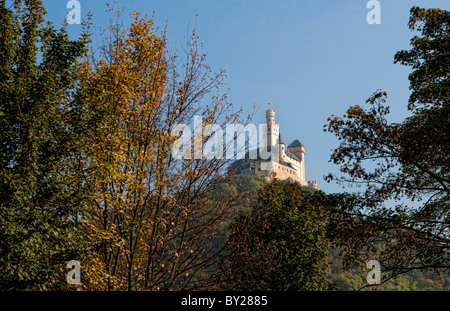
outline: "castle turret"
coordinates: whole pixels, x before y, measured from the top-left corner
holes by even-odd
[[[266,122],[267,122],[265,131],[266,139],[265,141],[267,145],[266,146],[274,147],[278,143],[279,133],[279,127],[275,122],[275,111],[272,109],[268,109],[270,110],[266,110]]]
[[[306,182],[308,183],[308,187],[316,189],[318,188],[317,181],[313,180],[315,181],[310,181]]]
[[[300,159],[300,170],[299,175],[300,179],[304,181],[306,180],[305,171],[305,149],[301,142],[297,140],[294,140],[288,147],[288,151],[292,153]]]
[[[288,151],[296,155],[299,159],[303,160],[305,152],[305,148],[304,147],[300,141],[296,139],[288,146]]]
[[[275,111],[272,109],[268,109],[270,110],[266,110],[266,117],[267,125],[270,125],[275,123]]]

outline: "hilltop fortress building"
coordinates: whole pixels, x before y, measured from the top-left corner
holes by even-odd
[[[275,176],[279,180],[289,180],[298,182],[302,186],[317,189],[317,181],[306,181],[305,174],[305,148],[296,138],[285,150],[285,145],[280,134],[279,125],[275,124],[275,111],[271,109],[266,111],[266,124],[264,125],[263,142],[264,146],[260,147],[258,150],[256,159],[251,159],[246,155],[245,159],[235,161],[230,167],[236,175],[257,175],[262,177],[269,181]],[[262,157],[263,148],[273,152],[271,157]]]

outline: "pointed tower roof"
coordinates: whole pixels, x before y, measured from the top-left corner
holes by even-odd
[[[303,146],[301,142],[300,141],[296,139],[296,140],[293,141],[288,147],[288,148],[291,147],[296,147]]]
[[[279,142],[280,146],[282,144],[284,144],[281,134],[279,134]]]

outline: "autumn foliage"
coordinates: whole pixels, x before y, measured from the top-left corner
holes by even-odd
[[[85,202],[87,209],[82,226],[91,246],[92,255],[86,266],[85,283],[88,289],[99,290],[157,290],[181,289],[196,286],[201,282],[198,276],[217,256],[221,249],[211,243],[215,231],[231,210],[227,200],[213,204],[208,203],[205,195],[223,172],[227,161],[198,159],[176,160],[171,156],[172,130],[175,125],[182,123],[188,124],[195,113],[202,114],[205,123],[227,122],[236,119],[238,114],[231,111],[231,106],[223,95],[211,95],[211,105],[201,106],[201,100],[213,90],[219,89],[224,77],[224,71],[214,74],[205,62],[205,55],[201,53],[197,35],[193,32],[186,45],[186,63],[179,64],[178,56],[167,51],[165,35],[154,29],[151,20],[142,19],[135,11],[129,29],[125,29],[119,24],[112,22],[99,60],[88,60],[82,63],[80,75],[85,77],[80,92],[84,107],[88,114],[100,116],[99,125],[85,134],[83,151],[80,157],[83,164],[80,177],[84,186],[90,190]],[[208,136],[200,144],[206,144]]]
[[[227,160],[205,159],[173,159],[171,152],[173,128],[178,124],[190,124],[194,115],[201,115],[204,123],[225,124],[238,121],[241,111],[235,111],[222,89],[226,76],[224,69],[214,73],[207,63],[194,28],[187,38],[181,56],[167,48],[165,33],[155,28],[152,21],[134,11],[128,28],[120,24],[123,17],[115,7],[110,7],[110,27],[103,33],[100,47],[94,46],[90,39],[90,22],[84,22],[85,31],[82,38],[76,41],[69,40],[64,28],[59,32],[43,25],[45,11],[39,1],[17,2],[11,9],[1,3],[1,50],[2,56],[0,124],[2,128],[1,234],[3,243],[0,249],[3,288],[21,289],[52,288],[99,290],[169,290],[199,287],[223,248],[213,239],[229,214],[232,206],[229,197],[213,202],[207,197],[213,185],[226,174]],[[70,260],[80,260],[82,269],[82,285],[67,285],[65,281],[66,263]],[[210,137],[202,134],[199,146],[203,148]],[[41,42],[42,62],[37,61]]]

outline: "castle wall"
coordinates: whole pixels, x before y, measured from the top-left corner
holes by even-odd
[[[273,161],[255,161],[255,171],[246,171],[241,173],[242,175],[247,174],[251,175],[255,174],[256,175],[270,180],[274,172],[277,179],[284,180],[290,180],[299,182],[303,186],[307,186],[308,184],[305,180],[300,180],[298,176],[298,172],[296,168],[289,167]],[[270,165],[271,169],[265,169]]]

